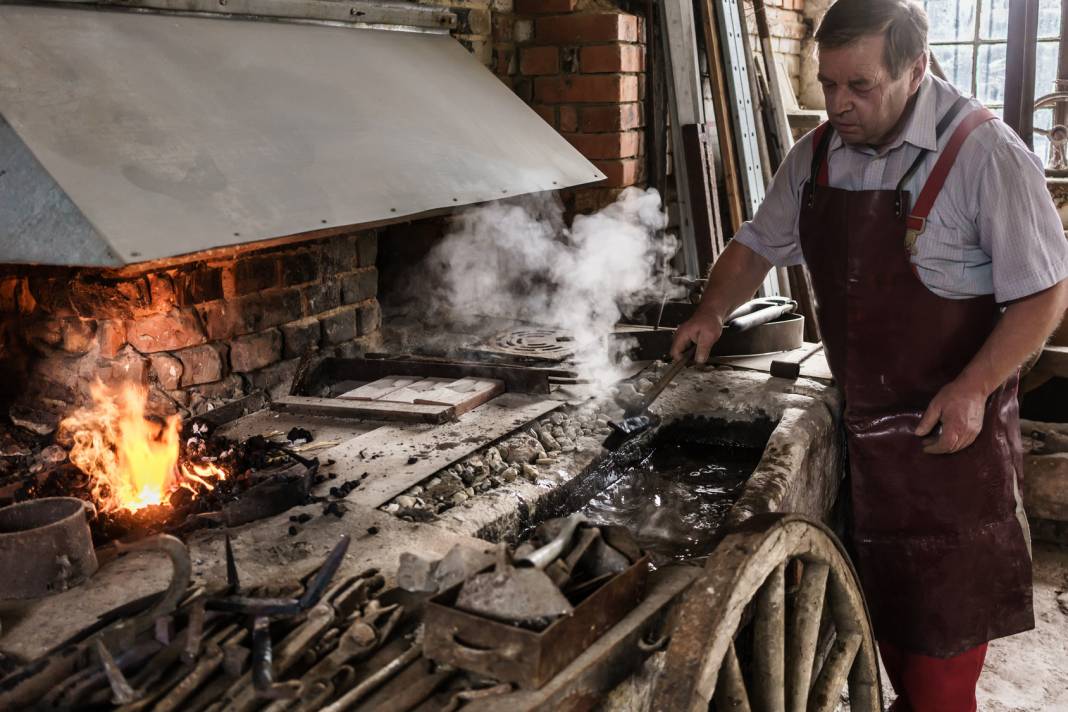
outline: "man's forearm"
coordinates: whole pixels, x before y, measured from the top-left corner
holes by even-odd
[[[716,318],[722,323],[731,312],[751,298],[760,286],[772,266],[770,262],[752,250],[739,243],[731,241],[715,263],[697,311],[702,315]]]
[[[1041,348],[1060,322],[1068,305],[1068,279],[1048,289],[1010,304],[979,352],[963,371],[959,379],[971,384],[985,396],[989,395],[1032,355]]]

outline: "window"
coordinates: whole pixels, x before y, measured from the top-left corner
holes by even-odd
[[[950,82],[963,91],[976,97],[993,110],[1003,108],[1009,0],[923,0],[929,17],[929,44]],[[1057,59],[1060,28],[1060,0],[1039,0],[1038,43],[1036,61],[1036,98],[1052,92],[1057,70]],[[1046,107],[1035,114],[1034,123],[1036,127],[1049,129],[1052,121],[1052,109]],[[1035,133],[1034,140],[1036,152],[1045,162],[1048,146],[1045,136]]]

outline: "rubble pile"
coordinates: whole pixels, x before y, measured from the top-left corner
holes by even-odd
[[[559,470],[566,470],[566,461],[577,453],[599,449],[604,438],[610,431],[608,415],[601,405],[585,405],[579,408],[561,409],[545,416],[528,427],[441,470],[426,480],[410,488],[381,507],[383,511],[411,521],[426,521],[481,494],[521,478],[533,483],[559,480]]]

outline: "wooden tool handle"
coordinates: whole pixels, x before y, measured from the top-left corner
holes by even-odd
[[[636,412],[645,412],[652,403],[675,377],[693,361],[696,351],[696,344],[692,344],[677,360],[673,362],[670,366],[653,385],[649,391],[645,394],[641,403],[641,408]]]

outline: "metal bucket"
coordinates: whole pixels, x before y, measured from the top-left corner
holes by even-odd
[[[92,504],[73,497],[52,497],[33,500],[0,508],[0,599],[29,599],[66,590],[83,582],[97,570],[98,566],[88,524],[88,517],[96,514]]]

